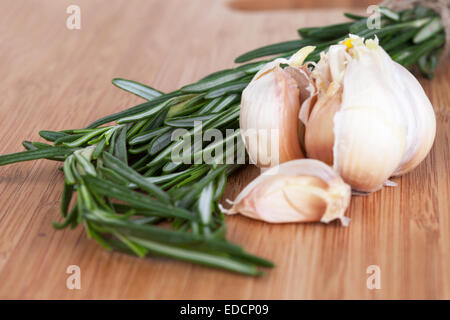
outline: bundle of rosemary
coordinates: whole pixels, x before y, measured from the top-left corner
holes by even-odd
[[[221,131],[226,138],[210,143],[203,142],[189,147],[188,157],[193,159],[224,145],[231,140],[240,141],[239,128],[240,94],[257,71],[271,59],[248,63],[232,69],[219,71],[170,93],[164,93],[143,84],[123,79],[114,79],[113,84],[148,101],[124,111],[101,118],[83,129],[56,131],[40,131],[40,136],[52,144],[24,141],[25,151],[0,157],[0,165],[43,158],[63,162],[64,184],[61,205],[62,223],[54,222],[55,229],[74,228],[80,224],[84,225],[88,236],[107,249],[115,249],[143,257],[149,255],[164,256],[250,275],[260,275],[259,267],[273,267],[271,262],[248,253],[225,239],[226,229],[223,215],[218,204],[226,184],[227,177],[242,165],[221,161],[212,164],[173,162],[171,153],[199,130],[194,124],[201,120],[203,130],[213,128]],[[431,10],[418,6],[413,9],[393,11],[382,7],[382,28],[368,30],[366,17],[344,14],[353,21],[324,27],[298,29],[302,39],[280,43],[260,48],[242,55],[235,60],[240,63],[271,55],[289,56],[307,44],[316,46],[315,51],[308,57],[308,61],[318,61],[321,52],[351,33],[367,38],[377,36],[381,44],[394,59],[407,67],[418,66],[425,76],[432,77],[445,40],[439,15]],[[172,134],[182,127],[186,132],[181,140],[173,141]],[[238,158],[237,150],[233,148],[221,157]],[[226,129],[236,129],[227,136]]]

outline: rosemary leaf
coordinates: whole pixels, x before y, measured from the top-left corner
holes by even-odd
[[[300,40],[295,40],[282,42],[262,47],[248,52],[237,57],[235,60],[236,63],[241,63],[256,59],[261,57],[283,53],[290,51],[298,50],[303,47],[309,45],[313,45],[317,42],[315,40],[307,39]]]
[[[196,251],[167,245],[148,240],[138,239],[140,238],[130,237],[130,239],[146,248],[151,252],[161,255],[170,257],[186,261],[205,265],[207,266],[219,268],[244,274],[254,276],[258,276],[262,274],[255,266],[250,264],[219,255],[214,255],[209,253]]]
[[[68,156],[64,163],[63,168],[65,183],[69,185],[74,185],[76,182],[75,177],[72,171],[72,169],[73,155],[69,155],[71,156]]]
[[[53,223],[53,227],[56,229],[63,229],[67,227],[72,223],[74,223],[74,221],[76,221],[78,213],[78,208],[76,204],[71,210],[69,214],[67,215],[62,223],[54,222]]]
[[[136,255],[140,257],[144,257],[147,255],[148,251],[148,249],[144,246],[142,245],[138,242],[134,242],[129,239],[118,232],[117,231],[113,231],[113,234],[118,238],[133,251]]]
[[[158,105],[143,111],[143,112],[138,113],[125,117],[123,117],[117,121],[118,124],[122,124],[127,123],[138,121],[145,119],[147,119],[153,116],[162,110],[168,108],[170,104],[170,100],[166,100]]]
[[[218,86],[223,84],[228,83],[234,80],[240,79],[247,75],[245,72],[237,70],[232,70],[232,71],[225,73],[220,74],[214,77],[210,77],[193,84],[184,86],[180,90],[184,92],[203,92],[214,88]]]
[[[150,141],[150,140],[171,130],[171,128],[169,127],[162,127],[154,129],[146,132],[143,132],[133,137],[128,143],[132,146]]]
[[[64,142],[63,144],[64,146],[74,148],[72,147],[77,147],[81,146],[85,144],[90,140],[98,135],[99,135],[112,128],[110,127],[102,127],[86,134],[84,134],[78,139],[74,141],[70,142]]]
[[[117,158],[108,153],[104,153],[102,157],[106,166],[110,168],[123,177],[139,186],[143,190],[155,196],[160,200],[164,202],[169,203],[170,199],[168,195],[161,189],[154,184],[150,182],[145,178],[128,166],[123,162]]]
[[[210,182],[206,187],[202,189],[198,202],[198,212],[199,210],[201,220],[204,225],[209,225],[211,221],[211,217],[213,209],[213,195],[214,193],[213,182]]]
[[[181,95],[182,93],[178,91],[176,91],[160,96],[152,100],[138,105],[123,111],[118,112],[104,117],[97,120],[88,125],[87,128],[95,128],[107,123],[123,118],[138,114],[154,107],[155,107],[171,98]]]
[[[113,182],[119,185],[128,186],[129,186],[130,183],[131,182],[113,170],[108,168],[102,167],[104,166],[99,166],[98,169],[101,173],[103,178],[104,178]]]
[[[435,17],[437,18],[432,19],[429,23],[422,27],[418,33],[414,36],[413,42],[417,44],[425,41],[431,37],[435,36],[436,34],[442,30],[443,30],[443,25],[441,20],[439,17]]]
[[[134,94],[149,101],[164,94],[160,91],[138,82],[130,80],[119,78],[113,78],[112,83],[117,87]]]
[[[113,249],[111,245],[102,237],[97,233],[95,229],[95,225],[88,223],[86,223],[86,229],[88,238],[92,238],[98,242],[103,248],[109,251]]]
[[[105,138],[101,140],[96,146],[93,154],[92,157],[94,160],[98,158],[102,153],[104,150],[106,146],[106,138]]]
[[[97,193],[107,196],[126,202],[135,206],[138,208],[147,209],[153,211],[155,216],[170,217],[178,217],[190,220],[197,220],[198,218],[191,212],[182,208],[173,206],[156,200],[137,192],[130,190],[126,187],[118,185],[106,180],[91,176],[86,176],[85,180],[89,187],[93,188]]]
[[[127,147],[126,137],[127,133],[127,127],[123,126],[118,134],[117,138],[115,142],[114,155],[116,157],[121,161],[126,164],[128,164]]]
[[[417,29],[411,29],[401,33],[397,36],[393,37],[392,40],[388,41],[389,42],[382,44],[383,48],[387,51],[389,51],[411,40],[417,32]]]
[[[190,116],[178,117],[170,118],[165,121],[165,125],[172,127],[181,128],[190,128],[194,127],[194,123],[197,121],[201,121],[208,120],[214,117],[215,116],[210,114],[208,115]]]
[[[86,213],[86,219],[105,226],[119,230],[123,234],[129,235],[129,238],[136,237],[143,239],[177,245],[189,246],[193,249],[197,248],[203,250],[223,252],[239,259],[250,262],[263,267],[274,267],[273,263],[265,259],[257,257],[245,252],[242,248],[234,244],[222,240],[218,240],[186,232],[161,228],[151,225],[142,224],[129,220],[125,220],[115,219],[100,215],[91,213]]]
[[[236,94],[231,94],[227,96],[226,96],[216,105],[212,107],[211,112],[214,113],[222,112],[223,111],[235,102],[240,101],[240,94],[234,93]]]
[[[400,20],[400,16],[399,13],[396,12],[391,10],[388,8],[380,6],[379,8],[378,6],[378,10],[381,15],[390,19],[394,21],[398,21]]]
[[[190,191],[180,200],[178,204],[180,207],[187,208],[191,206],[195,201],[204,188],[226,169],[226,165],[224,165],[216,169],[215,169],[209,172],[206,176],[196,183]]]
[[[70,134],[63,136],[62,136],[54,141],[54,144],[57,145],[64,145],[64,143],[70,143],[84,136],[85,135],[81,133],[79,134]]]
[[[351,13],[346,12],[345,11],[344,16],[350,19],[355,20],[366,19],[367,17],[359,15],[358,15]]]
[[[162,169],[162,173],[165,174],[171,173],[184,165],[182,162],[177,163],[173,162],[167,162]]]
[[[335,24],[323,27],[305,28],[298,29],[298,33],[304,38],[308,38],[320,40],[329,40],[338,38],[347,35],[349,32],[349,28],[354,22],[347,22],[345,23]]]
[[[5,155],[0,155],[0,166],[18,162],[28,161],[32,160],[62,156],[66,156],[75,150],[71,148],[59,147],[52,147],[50,148],[38,149],[34,150],[26,151]]]
[[[51,131],[45,130],[41,130],[40,132],[39,130],[39,135],[44,139],[48,141],[53,142],[60,138],[61,138],[68,135],[68,134],[61,132]]]
[[[149,154],[153,156],[157,154],[162,150],[168,146],[172,141],[172,135],[174,128],[170,130],[165,132],[161,134],[153,140],[153,141],[148,149]]]
[[[65,183],[64,183],[62,196],[61,205],[61,213],[63,217],[66,217],[67,215],[68,210],[73,194],[74,189],[73,185]]]
[[[30,151],[33,150],[43,149],[47,148],[51,148],[54,147],[50,145],[45,143],[39,142],[37,142],[23,141],[22,144],[26,150]],[[53,156],[55,157],[50,157],[44,159],[46,159],[56,161],[63,161],[65,160],[65,156]]]
[[[229,93],[241,92],[247,86],[251,79],[248,79],[244,80],[240,80],[239,82],[235,82],[227,83],[226,85],[220,86],[209,91],[207,93],[205,96],[205,99],[210,99],[220,97],[225,95]]]
[[[81,154],[77,151],[73,153],[73,155],[79,166],[83,169],[84,173],[94,176],[96,176],[96,172],[95,168],[89,160],[88,160]],[[83,175],[85,174],[80,174]]]

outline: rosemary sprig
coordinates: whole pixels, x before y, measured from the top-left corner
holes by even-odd
[[[113,80],[114,85],[148,101],[131,108],[96,120],[84,129],[39,132],[40,136],[52,144],[24,141],[23,145],[27,151],[0,156],[0,165],[43,158],[52,160],[63,161],[64,183],[61,205],[62,222],[54,222],[55,229],[74,228],[80,224],[84,225],[88,236],[110,251],[114,249],[143,257],[149,254],[164,256],[254,276],[262,274],[257,267],[274,267],[271,262],[247,253],[225,239],[226,225],[218,204],[228,177],[240,165],[222,164],[187,164],[171,162],[170,153],[182,145],[183,141],[171,141],[172,132],[178,128],[186,129],[185,139],[190,141],[199,130],[194,124],[202,120],[203,129],[216,128],[224,134],[222,140],[190,146],[188,154],[183,154],[183,160],[194,160],[232,141],[240,141],[239,129],[230,135],[225,134],[227,129],[238,129],[241,93],[258,70],[271,59],[249,62],[255,59],[275,55],[287,57],[305,45],[314,45],[317,49],[308,57],[308,61],[318,61],[322,51],[343,39],[350,31],[365,37],[378,37],[381,44],[396,61],[408,67],[418,66],[423,74],[431,78],[438,64],[438,59],[444,40],[440,17],[431,10],[419,6],[413,9],[396,12],[382,7],[382,29],[368,29],[366,17],[345,13],[352,21],[331,26],[298,29],[303,38],[262,47],[239,56],[235,62],[248,62],[232,69],[218,71],[170,93],[165,93],[138,82],[119,78]],[[238,158],[236,148],[220,156]],[[104,126],[113,121],[117,123]]]
[[[437,64],[429,64],[427,68],[420,67],[419,62],[420,58],[442,47],[444,43],[443,39],[444,33],[441,18],[436,12],[419,5],[413,9],[396,12],[385,8],[380,8],[381,20],[381,29],[369,29],[367,25],[367,18],[349,13],[344,15],[354,21],[322,27],[302,28],[297,31],[303,39],[283,42],[259,48],[246,53],[235,59],[236,63],[248,62],[257,58],[278,54],[286,54],[290,51],[296,51],[306,45],[316,45],[316,49],[307,59],[311,61],[318,61],[320,52],[330,45],[338,42],[351,32],[366,38],[377,36],[381,46],[386,49],[393,59],[409,68],[413,68],[417,65],[425,76],[432,78]],[[422,50],[408,59],[416,49]],[[415,45],[427,42],[427,45],[419,47]]]

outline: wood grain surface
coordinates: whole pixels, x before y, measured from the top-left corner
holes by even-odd
[[[420,79],[434,106],[438,122],[436,140],[430,155],[415,171],[395,180],[399,186],[384,189],[366,197],[353,197],[347,214],[352,220],[350,226],[315,224],[272,225],[237,216],[227,218],[229,239],[245,247],[248,251],[271,259],[278,265],[260,278],[252,278],[167,259],[141,259],[107,251],[87,238],[83,229],[55,231],[50,224],[59,218],[59,207],[63,178],[57,163],[46,161],[27,162],[0,168],[0,298],[54,299],[109,298],[132,299],[317,299],[378,299],[383,298],[450,299],[450,273],[449,158],[450,66],[449,62],[441,64],[434,80]],[[234,11],[223,1],[194,0],[160,1],[129,0],[53,1],[1,0],[0,5],[0,154],[21,151],[21,140],[39,140],[37,132],[42,129],[56,130],[83,127],[92,120],[142,102],[139,98],[115,88],[109,82],[118,76],[144,82],[165,91],[172,90],[214,71],[233,66],[232,59],[241,53],[262,45],[296,38],[296,28],[346,21],[341,14],[344,9],[307,9],[284,11]],[[233,176],[225,196],[232,199],[258,172],[250,167]],[[81,30],[66,29],[66,7],[74,2],[81,7]],[[369,290],[366,285],[367,267],[375,264],[381,269],[381,290]],[[68,290],[66,269],[70,264],[81,267],[81,290]]]

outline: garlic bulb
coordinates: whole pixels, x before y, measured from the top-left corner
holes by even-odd
[[[338,218],[346,226],[350,220],[343,215],[349,204],[351,193],[351,189],[332,168],[320,161],[311,159],[300,159],[283,163],[266,171],[244,188],[235,200],[231,209],[224,212],[230,214],[239,212],[246,216],[256,219],[274,223],[303,222],[321,221],[327,223]]]
[[[304,157],[298,137],[299,127],[298,115],[301,106],[309,104],[312,94],[315,90],[306,67],[302,66],[303,60],[315,47],[305,47],[289,60],[280,58],[273,61],[264,66],[254,77],[242,94],[240,117],[240,127],[251,162],[262,168],[269,167],[291,160]],[[283,69],[281,65],[286,65]]]
[[[372,192],[389,183],[389,177],[402,174],[415,168],[428,154],[434,141],[436,130],[436,122],[433,108],[419,83],[409,71],[391,59],[387,53],[378,45],[378,40],[367,40],[351,35],[348,39],[330,47],[327,53],[323,53],[313,72],[309,72],[303,61],[313,48],[309,47],[303,48],[289,60],[277,59],[263,67],[255,76],[242,94],[240,124],[249,156],[253,163],[262,168],[272,167],[253,181],[240,193],[227,213],[233,214],[239,212],[249,217],[273,223],[318,221],[327,222],[339,218],[343,224],[349,223],[344,213],[349,203],[351,192],[350,185],[355,191]],[[261,131],[276,130],[280,135],[270,141]],[[256,139],[249,141],[248,129],[256,129]],[[308,159],[293,160],[303,158],[303,148]],[[292,119],[296,114],[300,119]],[[263,152],[271,149],[271,154]]]
[[[434,112],[431,104],[419,83],[412,74],[402,66],[392,60],[389,56],[378,44],[378,40],[365,40],[356,36],[352,36],[340,44],[331,46],[326,54],[322,53],[321,58],[311,75],[317,90],[317,102],[301,108],[300,119],[305,125],[304,141],[307,157],[318,159],[332,165],[342,178],[356,190],[366,192],[377,191],[391,176],[405,173],[417,166],[429,153],[435,137],[436,123]]]

